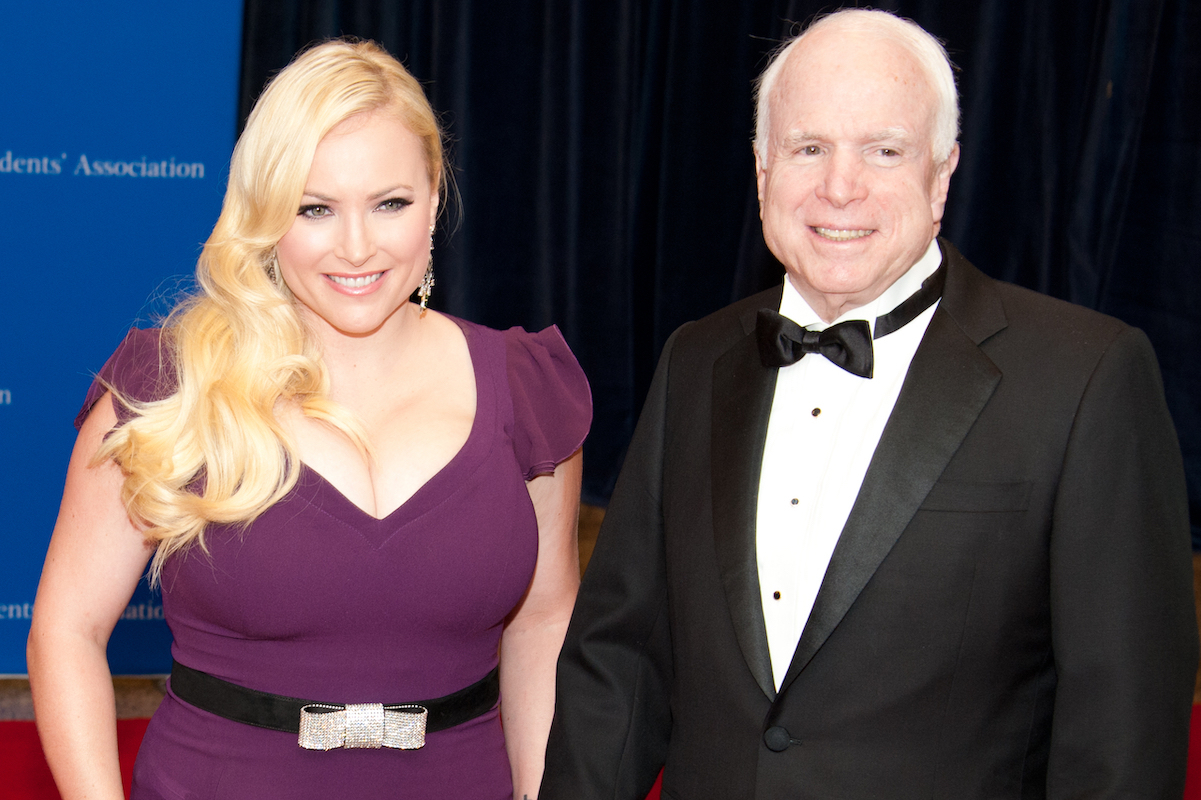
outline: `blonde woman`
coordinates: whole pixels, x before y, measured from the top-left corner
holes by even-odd
[[[372,44],[335,41],[308,50],[277,76],[262,95],[234,152],[224,209],[197,265],[200,293],[155,330],[133,330],[100,373],[77,420],[79,433],[37,597],[27,657],[40,735],[63,798],[122,798],[106,640],[149,561],[174,638],[171,689],[149,726],[134,772],[133,798],[401,797],[498,798],[536,796],[553,705],[554,666],[578,583],[575,536],[583,440],[592,414],[586,380],[558,332],[493,331],[425,309],[432,281],[432,238],[446,180],[439,127],[418,83],[394,59]]]

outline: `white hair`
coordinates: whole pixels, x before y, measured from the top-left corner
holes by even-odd
[[[757,81],[756,90],[756,125],[754,148],[760,159],[765,161],[770,125],[770,101],[773,88],[792,50],[813,32],[832,27],[855,33],[867,33],[887,38],[904,47],[914,56],[936,93],[936,102],[932,150],[935,163],[942,164],[950,155],[959,134],[959,114],[958,97],[950,60],[941,42],[911,20],[900,18],[887,11],[862,9],[843,9],[818,20],[797,36],[781,45]]]

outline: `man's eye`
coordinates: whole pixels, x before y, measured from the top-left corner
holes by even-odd
[[[318,219],[327,216],[331,213],[330,209],[326,206],[320,205],[307,205],[300,208],[298,215],[313,219]]]
[[[891,158],[899,156],[901,154],[899,152],[891,148],[881,148],[879,152],[882,156]]]
[[[810,156],[819,155],[821,151],[819,146],[814,145],[810,145],[801,148],[801,154]]]

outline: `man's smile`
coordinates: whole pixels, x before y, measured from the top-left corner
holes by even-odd
[[[874,231],[870,229],[835,229],[815,226],[811,228],[820,236],[827,239],[838,241],[846,241],[861,238],[870,235]]]

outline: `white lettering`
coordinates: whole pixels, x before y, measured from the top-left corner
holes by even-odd
[[[174,158],[157,162],[151,162],[144,156],[139,161],[116,161],[89,159],[85,154],[81,154],[74,172],[75,175],[132,177],[137,178],[178,178],[201,179],[205,178],[205,166],[203,162],[177,163]],[[48,163],[43,171],[54,172],[53,163]],[[23,168],[28,166],[22,163]]]
[[[126,607],[121,616],[121,620],[153,621],[156,620],[163,620],[165,617],[161,604],[149,603],[143,603],[141,604],[131,604]]]
[[[12,399],[11,391],[7,389],[0,389],[0,405],[11,405]]]
[[[149,161],[146,156],[134,161],[90,159],[85,153],[80,153],[72,175],[129,177],[138,178],[165,178],[204,179],[206,170],[204,162],[176,162],[175,157],[155,162]],[[0,157],[0,173],[24,175],[63,175],[63,163],[67,161],[67,153],[62,153],[60,158],[15,156],[12,150],[6,150]]]
[[[0,604],[0,619],[32,619],[32,603],[27,602],[25,603],[18,603]]]
[[[61,162],[48,156],[34,157],[14,157],[11,150],[7,150],[0,158],[0,173],[29,174],[61,174],[62,169]]]

